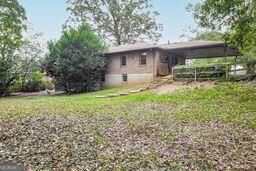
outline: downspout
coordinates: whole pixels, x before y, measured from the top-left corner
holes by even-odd
[[[234,73],[236,76],[237,72],[237,56],[235,56],[235,73]]]
[[[156,49],[154,49],[153,52],[153,78],[156,79],[156,63],[155,65],[156,57]]]

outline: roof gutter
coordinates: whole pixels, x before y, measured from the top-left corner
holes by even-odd
[[[116,52],[111,52],[103,53],[106,55],[113,54],[124,53],[133,52],[146,50],[150,50],[159,49],[159,47],[150,47],[152,48],[148,48],[138,49],[128,50]]]

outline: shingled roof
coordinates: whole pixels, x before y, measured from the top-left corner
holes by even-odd
[[[108,51],[108,54],[115,53],[127,52],[140,50],[153,49],[157,49],[155,48],[166,50],[176,49],[191,48],[196,47],[196,48],[200,47],[219,46],[224,46],[224,42],[220,41],[191,41],[187,42],[182,42],[167,44],[156,45],[148,43],[142,42],[141,42],[134,44],[128,44],[122,45],[115,47],[110,47]]]
[[[237,51],[237,49],[230,47],[226,48],[225,42],[221,41],[190,41],[188,42],[182,42],[166,44],[156,45],[143,42],[132,44],[121,45],[116,47],[109,48],[109,50],[106,54],[122,53],[135,51],[153,49],[158,49],[174,53],[174,54],[183,56],[189,58],[207,57],[211,57],[232,56],[237,56],[241,55],[241,53]]]
[[[149,49],[156,48],[157,46],[153,44],[142,42],[134,44],[128,44],[122,45],[115,47],[113,47],[109,48],[108,54],[116,53],[127,52],[140,50],[144,50]]]

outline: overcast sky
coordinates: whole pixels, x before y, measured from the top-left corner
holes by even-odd
[[[36,32],[44,33],[43,34],[42,42],[47,42],[48,40],[60,38],[59,37],[61,33],[62,25],[66,20],[70,14],[66,10],[66,0],[18,0],[25,9],[27,14],[28,20],[30,24]],[[163,24],[164,27],[163,36],[160,41],[160,43],[165,43],[169,40],[172,42],[176,42],[184,40],[179,36],[184,33],[184,29],[189,26],[194,24],[193,18],[192,18],[191,14],[186,11],[185,6],[190,2],[195,3],[201,0],[152,0],[154,7],[160,14],[158,18],[158,22]]]

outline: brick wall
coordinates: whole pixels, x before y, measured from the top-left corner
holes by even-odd
[[[148,50],[149,51],[134,52],[118,54],[113,54],[106,57],[107,59],[107,69],[106,74],[138,74],[153,73],[154,63],[153,61],[154,51]],[[140,54],[142,53],[146,53],[147,63],[145,66],[140,66]],[[121,56],[126,56],[127,64],[127,66],[125,67],[121,67],[121,62],[120,64]]]
[[[171,73],[172,60],[169,61],[170,68],[169,68],[165,58],[166,56],[170,56],[170,58],[176,57],[168,53],[161,50],[148,50],[144,51],[140,51],[125,53],[121,53],[113,54],[106,56],[107,62],[107,67],[104,86],[107,87],[114,87],[122,85],[137,84],[145,83],[148,82],[161,75],[162,76],[168,75],[170,71]],[[140,64],[140,57],[142,53],[146,53],[147,64],[142,66]],[[121,58],[122,56],[126,56],[126,65],[125,67],[121,66]],[[128,78],[128,82],[123,82],[122,75],[123,74],[127,74]],[[177,60],[183,64],[185,64],[185,59],[181,57],[177,57]]]
[[[154,78],[154,67],[155,69],[154,60],[154,53],[156,53],[152,50],[148,50],[144,51],[126,53],[112,54],[108,56],[106,56],[107,65],[107,69],[106,71],[104,87],[115,87],[125,85],[132,85],[146,83],[153,80]],[[142,53],[146,53],[146,56],[147,64],[142,66],[140,64],[140,57]],[[121,66],[121,56],[126,56],[126,66],[124,67]],[[122,80],[122,74],[127,74],[128,79],[127,83]]]
[[[185,63],[185,58],[169,54],[166,52],[159,50],[147,50],[149,51],[133,52],[127,53],[113,54],[106,57],[107,59],[107,69],[106,74],[139,74],[152,73],[155,75],[153,76],[158,76],[159,65],[163,63],[165,63],[165,56],[170,56],[170,58],[178,57],[177,58],[178,62],[180,62],[183,66]],[[143,66],[140,66],[140,54],[142,53],[146,53],[147,55],[147,65]],[[121,67],[121,56],[126,56],[127,63],[127,67]],[[174,65],[173,63],[172,65],[172,59],[170,59],[170,67]],[[155,59],[154,57],[155,54]]]

